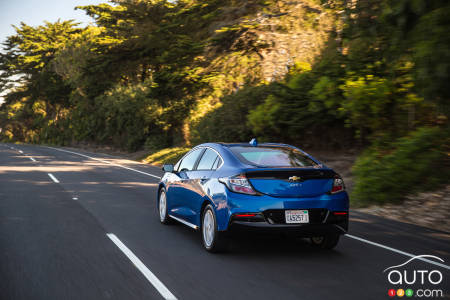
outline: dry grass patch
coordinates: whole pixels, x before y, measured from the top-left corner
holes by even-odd
[[[190,148],[178,147],[175,147],[171,148],[166,148],[153,153],[148,155],[141,159],[142,162],[154,165],[161,165],[165,163],[176,163],[184,154],[190,150]]]

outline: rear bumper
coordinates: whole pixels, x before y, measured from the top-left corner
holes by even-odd
[[[283,198],[273,197],[266,195],[261,195],[255,196],[235,193],[228,190],[222,184],[224,193],[221,193],[219,197],[214,198],[216,209],[218,228],[221,231],[226,231],[235,220],[233,216],[240,213],[252,213],[261,214],[264,220],[268,225],[284,223],[284,210],[307,210],[311,212],[310,219],[311,224],[322,224],[324,216],[322,213],[338,211],[344,212],[349,210],[349,200],[346,191],[331,195],[327,194],[319,195],[315,197],[295,198]],[[253,220],[241,220],[238,221],[255,221]]]
[[[238,232],[252,232],[275,233],[285,233],[305,237],[323,236],[324,235],[337,234],[341,235],[346,233],[348,229],[348,214],[344,216],[335,216],[332,212],[327,211],[323,218],[319,220],[317,219],[311,219],[312,223],[304,224],[293,224],[273,223],[267,216],[267,214],[262,214],[251,219],[249,218],[242,220],[232,217],[228,228],[229,233]]]
[[[346,233],[348,231],[338,224],[310,224],[296,225],[274,224],[269,224],[265,222],[255,222],[235,221],[230,224],[229,231],[230,233],[247,232],[274,233],[285,233],[303,237],[311,237],[328,235],[333,234],[337,234],[341,235]]]

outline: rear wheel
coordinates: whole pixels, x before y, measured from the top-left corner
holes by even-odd
[[[323,236],[313,237],[310,239],[313,246],[323,249],[331,249],[335,248],[339,241],[340,235],[336,234],[331,234],[333,235],[327,235]]]
[[[202,226],[201,230],[202,234],[202,241],[204,246],[207,251],[217,253],[215,252],[220,252],[225,250],[227,246],[227,243],[223,233],[217,230],[217,223],[215,214],[213,209],[211,205],[207,205],[203,211],[202,220]]]
[[[172,221],[171,220],[168,214],[167,205],[167,197],[166,192],[164,188],[161,188],[159,195],[158,202],[158,209],[160,222],[163,224],[168,224]]]

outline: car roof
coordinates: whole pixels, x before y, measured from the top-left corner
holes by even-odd
[[[255,147],[253,148],[262,147],[273,147],[297,149],[298,150],[305,154],[305,155],[310,156],[310,155],[305,152],[301,149],[291,145],[279,143],[264,143],[258,144],[254,146],[248,143],[231,143],[215,142],[211,142],[209,143],[205,143],[198,145],[193,148],[200,147],[209,147],[213,148],[217,150],[227,149],[229,152],[229,148],[234,147]]]
[[[286,144],[278,143],[264,143],[258,144],[255,146],[252,145],[248,143],[227,143],[217,142],[219,143],[214,143],[212,144],[217,144],[226,147],[233,147],[237,146],[246,147],[257,147],[261,146],[280,147],[284,147],[295,148],[294,146]]]
[[[232,152],[229,148],[234,147],[255,147],[253,148],[262,147],[274,147],[274,148],[278,147],[280,148],[285,147],[298,150],[311,159],[317,163],[322,165],[327,168],[324,164],[313,157],[301,149],[294,146],[288,144],[276,143],[264,143],[258,144],[254,146],[248,143],[232,143],[214,142],[209,143],[204,143],[196,146],[193,148],[202,147],[210,147],[214,149],[219,152],[222,156],[222,158],[227,158],[233,162],[233,164],[237,164],[248,167],[252,168],[255,166],[245,164],[238,159]]]

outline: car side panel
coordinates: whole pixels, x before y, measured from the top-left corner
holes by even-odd
[[[181,201],[182,205],[180,208],[180,216],[187,221],[198,226],[200,225],[198,221],[200,213],[201,213],[197,207],[201,207],[204,198],[206,194],[204,188],[206,184],[210,179],[211,171],[190,171],[186,172],[189,179],[184,183],[184,189],[182,195],[181,194],[182,199]]]
[[[226,194],[226,188],[223,184],[219,182],[217,178],[211,178],[204,186],[205,194],[201,204],[200,202],[196,209],[199,213],[198,217],[196,221],[196,225],[200,225],[201,221],[200,219],[201,205],[206,201],[210,203],[213,207],[215,211],[218,224],[219,230],[224,230],[221,225],[228,220],[229,216],[228,209],[228,204]]]
[[[168,209],[168,213],[171,215],[178,216],[178,212],[181,204],[179,200],[182,193],[183,185],[182,179],[175,173],[166,173],[163,177],[161,182],[165,186],[166,190],[167,201]]]

